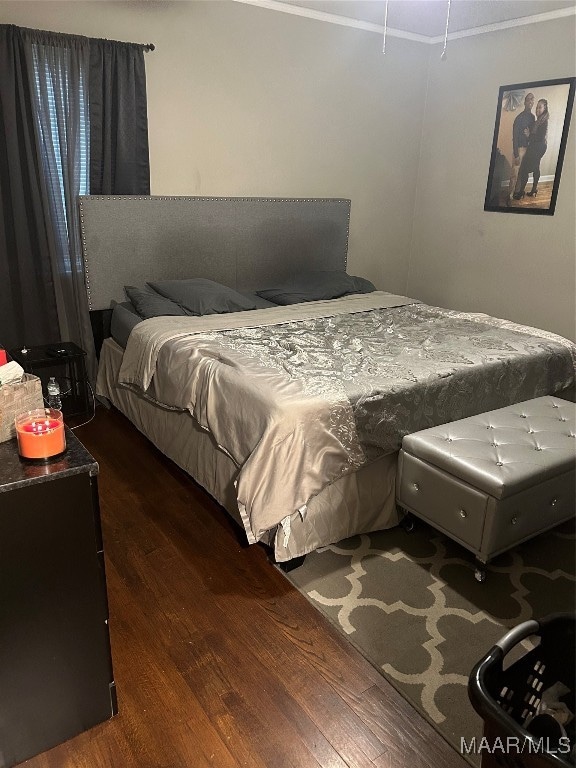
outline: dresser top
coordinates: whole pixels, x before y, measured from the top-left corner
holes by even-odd
[[[0,444],[0,493],[38,483],[86,472],[92,475],[96,475],[99,469],[98,464],[70,429],[66,427],[66,438],[67,448],[63,456],[46,463],[38,464],[23,460],[19,457],[16,437]]]

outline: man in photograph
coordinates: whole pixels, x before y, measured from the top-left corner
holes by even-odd
[[[509,183],[507,201],[508,205],[517,191],[518,175],[519,169],[529,143],[530,131],[535,122],[536,118],[532,111],[535,100],[534,94],[528,93],[524,100],[524,109],[515,119],[513,125],[513,159]]]

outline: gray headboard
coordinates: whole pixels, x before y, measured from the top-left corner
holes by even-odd
[[[83,196],[80,200],[81,229],[89,309],[98,310],[109,308],[112,300],[125,301],[124,285],[142,286],[149,280],[202,277],[214,280],[241,291],[255,290],[267,287],[299,270],[327,270],[346,269],[350,210],[350,201],[343,199],[302,199],[266,198]]]

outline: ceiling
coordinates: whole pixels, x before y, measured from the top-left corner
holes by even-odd
[[[556,11],[576,8],[576,0],[451,0],[449,31],[452,33]],[[448,0],[389,0],[387,22],[388,28],[430,37],[444,36],[446,24]],[[300,7],[380,25],[384,24],[386,0],[280,0],[283,4]],[[566,17],[566,23],[576,23],[573,17]]]

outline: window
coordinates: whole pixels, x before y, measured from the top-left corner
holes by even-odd
[[[89,145],[88,68],[74,49],[34,43],[32,47],[34,74],[36,121],[40,141],[41,155],[59,256],[59,269],[64,275],[72,271],[70,261],[76,249],[70,249],[71,233],[77,197],[89,193]]]

